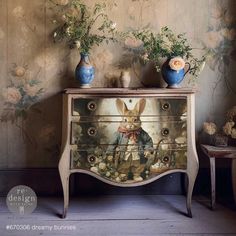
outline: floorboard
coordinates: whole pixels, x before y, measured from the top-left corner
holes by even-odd
[[[215,211],[209,210],[209,203],[208,199],[199,197],[194,199],[192,204],[193,218],[186,217],[185,196],[169,195],[161,195],[130,195],[126,196],[108,196],[84,197],[71,199],[68,214],[66,219],[59,218],[62,208],[62,198],[39,198],[36,210],[30,215],[21,217],[15,216],[9,212],[6,206],[4,197],[0,199],[0,236],[23,236],[28,235],[32,236],[44,235],[49,236],[53,235],[74,236],[129,236],[133,235],[137,236],[180,235],[205,235],[210,236],[217,235],[236,235],[236,211],[222,205],[218,204]],[[11,225],[21,227],[29,224],[30,230],[11,229],[6,229],[7,225]]]

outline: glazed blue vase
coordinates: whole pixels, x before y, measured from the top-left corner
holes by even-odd
[[[190,70],[190,64],[188,63],[185,64],[189,66],[189,67],[185,72],[185,69],[184,68],[178,71],[171,69],[169,65],[169,61],[172,59],[168,59],[163,65],[161,69],[162,74],[164,81],[168,84],[167,88],[177,88],[181,87],[179,85],[182,81],[184,78],[184,77],[188,72]]]
[[[89,88],[92,86],[90,85],[94,78],[95,69],[94,68],[91,64],[89,59],[89,55],[86,53],[80,53],[81,57],[80,61],[75,70],[75,75],[76,79],[79,83],[80,84],[80,88]]]

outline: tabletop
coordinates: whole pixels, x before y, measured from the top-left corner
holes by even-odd
[[[203,150],[209,157],[220,158],[236,158],[236,147],[230,146],[222,147],[207,145],[201,144],[201,146]]]

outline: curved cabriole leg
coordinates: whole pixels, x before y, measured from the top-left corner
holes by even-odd
[[[187,173],[188,182],[187,193],[186,205],[187,209],[187,214],[191,219],[192,217],[191,205],[192,195],[194,185],[194,181],[195,182],[191,176]]]
[[[187,196],[186,200],[187,214],[191,219],[192,217],[191,205],[192,199],[192,195],[195,181],[197,176],[198,170],[198,168],[196,168],[195,171],[193,169],[192,171],[189,175],[189,173],[186,173],[188,178]]]
[[[194,184],[196,179],[199,168],[199,164],[198,157],[196,149],[195,130],[195,96],[196,95],[192,94],[188,96],[187,109],[188,118],[187,120],[188,144],[188,149],[187,156],[188,154],[187,163],[187,171],[186,173],[188,178],[187,199],[186,198],[187,213],[189,217],[192,217],[191,206],[192,196]]]
[[[69,203],[69,178],[70,174],[68,165],[67,156],[69,155],[66,151],[62,156],[60,161],[59,164],[59,172],[61,180],[63,191],[64,200],[64,204],[62,218],[65,218],[66,216],[67,211]]]
[[[64,205],[63,209],[62,218],[66,218],[67,210],[68,210],[69,200],[69,175],[67,176],[63,176],[63,173],[60,173],[61,179],[63,190],[64,201]]]

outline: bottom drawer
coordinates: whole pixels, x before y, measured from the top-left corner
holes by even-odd
[[[71,151],[71,169],[81,169],[85,170],[90,171],[98,175],[108,179],[112,181],[119,182],[128,183],[137,182],[149,179],[154,177],[161,173],[169,170],[180,169],[187,169],[187,152],[186,148],[159,150],[151,152],[147,152],[142,155],[136,151],[128,150],[124,152],[119,150],[114,152],[113,154],[107,153],[105,147],[90,147],[74,151]]]

